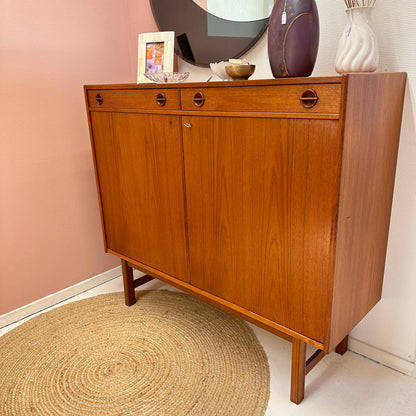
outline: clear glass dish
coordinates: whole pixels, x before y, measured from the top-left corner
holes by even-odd
[[[188,72],[161,72],[157,73],[145,73],[144,76],[151,81],[152,81],[156,83],[171,83],[182,82],[186,79],[187,79],[190,73]]]

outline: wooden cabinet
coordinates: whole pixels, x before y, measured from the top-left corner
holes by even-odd
[[[402,73],[354,74],[337,77],[202,83],[85,86],[106,250],[122,258],[127,305],[135,302],[134,288],[153,277],[163,280],[293,342],[291,400],[298,403],[303,399],[305,375],[324,354],[334,350],[345,353],[348,333],[379,300],[381,293],[406,75]],[[306,342],[319,349],[306,361]],[[133,281],[132,266],[149,276]]]

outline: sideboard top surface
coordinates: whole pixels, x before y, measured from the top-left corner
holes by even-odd
[[[245,87],[255,86],[278,85],[294,85],[316,83],[314,84],[325,83],[341,83],[343,78],[347,76],[330,76],[328,77],[306,77],[270,79],[249,80],[237,81],[221,81],[199,82],[166,83],[143,83],[137,84],[133,83],[117,84],[101,84],[85,85],[85,89],[146,89],[175,88],[179,88],[214,87],[230,87],[234,86]]]
[[[168,89],[173,88],[181,88],[181,89],[202,87],[206,88],[213,87],[230,87],[234,86],[245,87],[255,86],[282,85],[321,84],[339,84],[345,82],[348,78],[361,76],[372,77],[379,75],[385,75],[390,74],[387,72],[378,72],[374,73],[357,73],[332,76],[312,77],[292,77],[273,79],[244,80],[240,81],[221,81],[199,82],[167,83],[142,83],[138,84],[134,83],[112,84],[97,84],[85,85],[84,88],[88,90],[93,89],[159,89],[163,87]],[[405,77],[407,73],[400,73]]]

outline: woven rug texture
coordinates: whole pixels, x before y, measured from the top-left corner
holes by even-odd
[[[182,292],[156,290],[136,292],[137,303],[130,307],[125,306],[123,293],[110,293],[70,303],[40,314],[0,337],[0,416],[48,415],[58,416],[123,416],[127,415],[154,416],[261,416],[265,413],[269,397],[270,379],[267,358],[255,335],[246,322]]]

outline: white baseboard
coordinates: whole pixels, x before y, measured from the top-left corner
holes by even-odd
[[[56,304],[102,284],[119,276],[122,275],[121,266],[117,267],[86,280],[62,290],[35,301],[22,307],[0,316],[0,328],[4,327]]]
[[[352,337],[349,337],[349,344],[348,348],[352,351],[364,356],[381,364],[398,371],[410,376],[416,378],[416,363],[408,361],[402,358],[383,350],[377,348]]]

